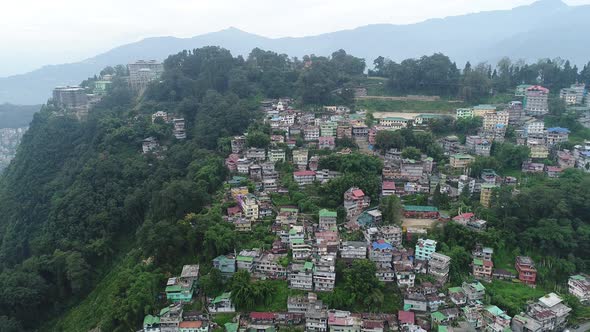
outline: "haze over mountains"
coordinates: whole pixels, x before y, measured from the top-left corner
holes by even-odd
[[[486,12],[438,19],[431,19],[420,23],[407,25],[378,24],[314,36],[295,38],[268,38],[252,34],[233,28],[188,38],[164,37],[151,38],[118,47],[92,58],[76,63],[46,66],[26,74],[0,78],[0,103],[7,102],[18,104],[36,104],[45,102],[54,86],[77,84],[84,79],[95,74],[108,65],[124,64],[139,59],[164,59],[173,52],[209,45],[217,45],[231,50],[233,54],[247,55],[254,47],[300,57],[307,54],[328,55],[341,48],[353,55],[366,58],[369,67],[375,58],[381,55],[398,61],[406,58],[441,52],[449,56],[461,67],[468,60],[473,63],[483,61],[495,62],[504,56],[535,62],[539,57],[568,59],[580,66],[590,60],[590,46],[585,32],[590,31],[590,6],[569,6],[558,0],[541,0],[531,5],[518,7],[511,10]]]

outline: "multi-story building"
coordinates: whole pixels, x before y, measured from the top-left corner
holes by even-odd
[[[323,255],[316,259],[314,265],[313,276],[314,290],[319,292],[324,291],[330,292],[334,290],[336,277],[336,272],[335,268],[336,260],[336,255]]]
[[[281,259],[286,258],[286,254],[276,254],[268,252],[264,252],[261,256],[255,258],[254,265],[255,274],[261,276],[272,279],[281,279],[287,276],[287,270],[280,262]]]
[[[494,305],[489,305],[481,311],[483,321],[484,331],[499,332],[510,331],[511,317],[506,314],[503,310]]]
[[[320,128],[316,126],[308,126],[303,129],[304,134],[303,136],[305,141],[316,141],[319,139],[320,135]]]
[[[548,107],[548,100],[549,90],[541,86],[532,86],[526,89],[523,103],[525,112],[528,115],[537,116],[541,116],[547,114],[549,110]]]
[[[329,310],[328,313],[328,327],[330,332],[361,332],[361,321],[360,317],[353,315],[349,311],[333,310]]]
[[[437,280],[443,284],[447,282],[450,266],[451,257],[438,253],[434,252],[432,254],[428,264],[428,273],[434,276]]]
[[[437,241],[429,239],[425,239],[419,238],[415,248],[415,258],[418,260],[423,260],[428,261],[431,259],[432,255],[436,250]]]
[[[423,162],[409,159],[403,159],[400,166],[400,178],[405,180],[412,181],[416,181],[420,179],[424,173],[424,167]]]
[[[583,274],[577,274],[579,275],[574,275],[569,278],[568,283],[568,292],[578,298],[581,302],[585,303],[590,302],[590,276]]]
[[[173,121],[173,127],[174,125],[173,131],[173,135],[174,135],[176,139],[181,140],[186,139],[185,121],[184,118],[174,118]]]
[[[246,137],[244,136],[235,136],[231,141],[231,147],[232,153],[237,154],[241,153],[246,145]]]
[[[89,100],[84,88],[76,86],[67,86],[65,87],[56,87],[53,91],[53,103],[58,107],[75,113],[78,118],[83,118],[87,115],[89,107]]]
[[[236,262],[237,270],[245,270],[251,273],[254,271],[255,265],[255,260],[261,255],[261,251],[258,249],[254,249],[250,250],[241,250],[236,258]]]
[[[492,277],[494,264],[492,260],[493,248],[482,247],[478,245],[472,253],[473,258],[472,267],[473,268],[472,273],[475,278],[487,281],[490,281]]]
[[[414,287],[415,278],[415,274],[413,265],[411,261],[407,260],[401,261],[394,261],[393,264],[396,280],[398,287]]]
[[[465,170],[475,159],[473,156],[465,154],[455,154],[450,156],[449,163],[452,168]]]
[[[285,149],[270,149],[268,153],[268,159],[273,163],[280,162],[284,162],[286,159]]]
[[[365,242],[349,241],[345,241],[341,243],[340,252],[341,258],[346,259],[367,259],[367,245]]]
[[[299,150],[295,150],[292,152],[293,158],[293,162],[297,167],[300,170],[304,170],[307,168],[308,158],[308,150],[306,149],[297,149]]]
[[[363,138],[367,138],[369,134],[369,129],[367,125],[358,123],[360,124],[354,124],[352,127],[352,138],[363,139]]]
[[[509,113],[506,111],[495,111],[497,112],[489,113],[485,114],[483,118],[483,130],[487,132],[494,132],[499,125],[505,127],[507,127],[509,123]]]
[[[564,88],[560,90],[560,96],[558,97],[564,101],[566,105],[573,105],[577,104],[577,93],[575,89],[568,88]]]
[[[553,128],[548,128],[547,131],[546,142],[548,146],[556,145],[557,144],[567,142],[569,138],[569,134],[570,132],[567,128],[555,127],[551,127]]]
[[[471,282],[463,282],[462,287],[463,291],[467,297],[468,300],[473,301],[479,300],[483,300],[485,296],[485,287],[478,281],[475,281]]]
[[[527,137],[531,135],[539,134],[543,134],[544,132],[544,122],[535,119],[531,119],[526,122],[524,126],[524,133],[525,137]]]
[[[143,93],[147,87],[149,83],[156,80],[160,78],[161,74],[165,71],[162,63],[155,60],[151,60],[147,61],[143,60],[140,60],[133,63],[128,64],[129,74],[129,82],[131,89],[136,92]]]
[[[213,267],[219,270],[224,278],[230,278],[236,271],[236,259],[234,255],[221,255],[213,259]]]
[[[346,137],[351,138],[352,136],[352,128],[350,125],[346,124],[339,124],[337,128],[337,137],[338,139],[342,139]]]
[[[311,184],[315,181],[315,177],[316,173],[315,171],[302,170],[304,171],[297,171],[293,172],[293,176],[294,180],[298,185],[302,187]]]
[[[319,228],[324,230],[328,230],[335,229],[337,226],[337,213],[333,211],[330,211],[326,209],[323,209],[319,211]]]
[[[153,114],[152,115],[152,122],[153,124],[156,120],[157,119],[162,119],[162,120],[164,123],[168,122],[168,113],[163,111],[158,111]]]
[[[257,200],[255,195],[249,194],[246,195],[242,195],[238,196],[238,202],[242,211],[244,217],[252,221],[259,219],[259,209]]]
[[[296,289],[308,291],[313,291],[313,272],[314,264],[311,262],[306,262],[302,264],[300,263],[292,263],[289,269],[289,288]]]
[[[526,256],[516,256],[515,267],[518,274],[518,279],[524,283],[528,285],[534,286],[536,283],[536,277],[537,271],[533,261],[530,257]]]
[[[333,150],[335,147],[335,137],[333,136],[320,136],[318,139],[318,148],[321,149],[328,149]]]
[[[382,184],[382,190],[381,195],[385,197],[388,196],[395,195],[396,191],[395,181],[383,181]]]
[[[263,148],[250,147],[250,148],[246,150],[245,154],[246,158],[251,159],[249,160],[254,160],[262,162],[266,160],[266,150]]]
[[[305,313],[305,331],[312,332],[328,332],[328,313],[326,308],[321,301],[319,301],[310,304]]]
[[[466,118],[471,118],[474,116],[473,109],[471,108],[460,108],[456,110],[456,117],[457,119]]]
[[[482,117],[489,113],[495,113],[496,111],[496,106],[485,104],[481,104],[483,105],[477,105],[472,108],[473,112],[473,116],[477,116]]]
[[[320,126],[320,136],[323,137],[336,137],[337,135],[337,129],[338,125],[334,122],[330,121],[329,121],[322,123]]]
[[[350,187],[344,194],[344,209],[346,210],[348,218],[351,218],[361,213],[363,209],[369,207],[370,203],[370,198],[360,189],[356,187]]]
[[[537,331],[563,331],[567,323],[567,319],[572,309],[564,304],[562,298],[554,293],[550,293],[542,297],[536,302],[528,305],[526,312],[516,316],[512,321],[512,331],[520,332]]]
[[[527,144],[530,150],[530,155],[529,153],[530,158],[535,159],[547,159],[549,155],[549,150],[547,146],[535,140],[528,140]]]
[[[481,185],[480,202],[482,206],[489,208],[491,204],[491,199],[493,194],[493,190],[498,187],[498,186],[494,184],[485,183]]]
[[[524,97],[526,94],[527,89],[531,87],[532,85],[527,84],[517,85],[515,92],[515,96],[520,97]]]
[[[379,124],[382,126],[389,127],[396,129],[399,129],[407,127],[410,120],[400,117],[387,117],[379,120]]]

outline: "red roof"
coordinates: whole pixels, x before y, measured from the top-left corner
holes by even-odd
[[[353,195],[357,197],[361,197],[365,195],[363,191],[361,189],[357,189],[352,191]]]
[[[383,329],[384,325],[383,321],[365,320],[362,322],[363,328],[372,329],[380,328]]]
[[[233,206],[235,207],[231,207],[227,208],[227,214],[230,216],[241,213],[241,209],[240,206]]]
[[[547,88],[537,85],[536,86],[532,86],[528,88],[527,87],[527,91],[541,91],[545,93],[549,93],[549,90]]]
[[[415,320],[415,316],[414,312],[404,311],[399,311],[398,314],[398,319],[401,324],[414,324]]]
[[[483,262],[484,266],[489,267],[493,267],[493,262],[488,260],[484,260]]]
[[[275,318],[275,314],[270,312],[254,312],[250,313],[250,319],[255,320],[272,320]]]
[[[382,185],[383,190],[395,190],[396,186],[395,187],[395,182],[391,181],[384,181]]]
[[[471,212],[467,213],[463,213],[453,218],[453,220],[458,221],[456,220],[468,219],[472,219],[470,218],[474,217],[474,213],[470,213]]]
[[[547,166],[547,171],[552,172],[560,172],[563,170],[559,167],[555,166]]]
[[[305,170],[307,171],[298,171],[293,173],[294,176],[312,176],[316,174],[316,172],[314,171],[309,171]]]
[[[180,322],[178,327],[181,328],[200,328],[202,325],[202,321],[183,321],[181,322]]]

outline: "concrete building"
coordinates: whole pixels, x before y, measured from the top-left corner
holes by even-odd
[[[562,298],[554,293],[550,293],[540,298],[537,302],[529,304],[525,313],[515,316],[511,324],[512,331],[520,332],[537,331],[543,332],[548,331],[564,331],[567,324],[567,319],[572,309],[564,304]]]
[[[293,161],[293,163],[296,165],[299,170],[303,170],[307,169],[308,157],[308,150],[306,149],[300,149],[292,151]]]
[[[449,161],[450,165],[452,168],[465,170],[475,159],[473,156],[465,154],[454,154],[456,155],[451,155]]]
[[[336,272],[335,268],[336,260],[336,255],[324,255],[317,258],[314,265],[313,276],[314,290],[318,292],[330,292],[334,290],[336,277]]]
[[[370,198],[360,189],[356,187],[350,187],[344,194],[344,209],[346,210],[348,218],[351,218],[361,213],[365,208],[369,207],[370,203]]]
[[[341,258],[346,259],[367,259],[367,245],[365,242],[349,241],[343,241],[340,247],[340,254]]]
[[[53,103],[59,108],[72,112],[80,119],[84,118],[88,114],[89,104],[89,100],[86,94],[85,89],[77,86],[68,86],[64,87],[56,87],[53,91]]]
[[[128,64],[129,74],[129,83],[132,90],[141,94],[146,89],[150,82],[154,81],[159,79],[164,70],[163,64],[155,60],[139,60],[135,62]]]
[[[306,262],[302,264],[300,263],[292,263],[289,269],[288,277],[289,281],[289,288],[302,290],[307,291],[313,291],[313,272],[314,264],[311,262]]]
[[[590,276],[583,274],[579,274],[570,277],[568,281],[568,292],[578,298],[581,302],[585,303],[590,302]]]
[[[301,187],[311,184],[315,181],[315,175],[316,175],[315,171],[309,171],[305,170],[303,171],[299,171],[293,172],[293,177],[295,182]]]
[[[334,211],[330,211],[326,209],[323,209],[319,211],[319,228],[325,230],[329,230],[337,228],[337,213]]]
[[[415,249],[415,258],[418,260],[423,260],[428,261],[431,259],[432,255],[436,250],[437,241],[429,239],[424,239],[420,238],[417,243]]]
[[[176,139],[181,140],[186,139],[185,122],[184,118],[174,118],[173,121],[173,135],[174,135]]]
[[[536,116],[541,116],[546,114],[549,112],[548,105],[548,100],[549,90],[541,86],[532,86],[526,89],[523,103],[525,112],[527,115]]]
[[[518,274],[518,279],[524,283],[533,287],[536,283],[536,277],[537,271],[533,261],[530,257],[526,256],[516,256],[515,267]]]
[[[428,264],[428,274],[433,275],[439,282],[443,284],[447,282],[450,267],[451,257],[438,253],[434,252],[431,256],[431,258]]]
[[[491,199],[493,192],[494,188],[496,188],[499,186],[492,184],[485,183],[481,185],[480,202],[482,206],[489,208],[491,203]]]
[[[558,144],[563,143],[568,141],[570,131],[566,128],[557,127],[547,128],[546,145],[551,146]]]

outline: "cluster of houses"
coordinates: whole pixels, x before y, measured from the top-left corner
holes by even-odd
[[[185,122],[184,118],[177,118],[170,114],[163,111],[159,111],[151,115],[151,122],[154,123],[157,121],[161,121],[164,123],[173,125],[173,133],[174,137],[178,140],[182,140],[186,139],[186,135]],[[142,142],[142,154],[153,154],[159,156],[161,151],[165,149],[165,147],[162,147],[156,138],[152,137],[147,137]]]

